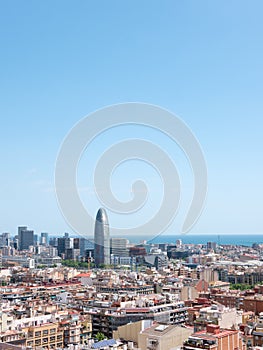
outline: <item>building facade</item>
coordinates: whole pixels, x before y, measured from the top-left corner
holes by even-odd
[[[18,238],[19,250],[28,250],[29,248],[29,247],[34,245],[34,231],[32,230],[28,230],[27,227],[18,227]]]
[[[109,227],[107,214],[105,210],[106,209],[100,208],[97,214],[96,218],[94,236],[95,245],[94,246],[94,257],[95,265],[98,266],[102,264],[106,265],[110,264],[110,248]]]

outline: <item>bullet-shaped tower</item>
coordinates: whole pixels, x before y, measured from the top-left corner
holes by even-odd
[[[98,266],[101,264],[109,265],[110,263],[110,247],[109,226],[107,214],[104,208],[100,208],[97,213],[95,225],[94,238],[94,255],[95,265]]]

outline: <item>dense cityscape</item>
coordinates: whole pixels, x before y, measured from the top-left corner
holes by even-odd
[[[71,237],[67,232],[61,237],[50,237],[45,231],[39,236],[25,226],[18,227],[17,235],[12,237],[8,232],[0,235],[1,258],[0,287],[1,291],[0,330],[0,349],[93,349],[190,350],[199,349],[228,350],[263,349],[263,245],[256,243],[251,246],[221,245],[212,241],[202,244],[185,244],[179,238],[173,243],[152,244],[146,241],[136,244],[130,243],[126,238],[110,237],[110,226],[106,210],[102,208],[97,213],[93,238]]]
[[[263,0],[186,0],[95,0],[0,0],[0,119],[0,350],[263,350],[263,220],[262,209],[263,187]]]

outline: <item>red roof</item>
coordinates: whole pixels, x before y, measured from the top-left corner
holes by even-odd
[[[89,272],[87,273],[81,273],[75,276],[76,278],[85,277],[90,277],[91,275],[91,273]]]
[[[227,335],[232,335],[238,333],[238,331],[236,330],[220,330],[220,333],[217,334],[209,333],[202,331],[192,334],[193,337],[197,337],[203,339],[208,339],[208,340],[212,338],[223,338],[229,336]]]

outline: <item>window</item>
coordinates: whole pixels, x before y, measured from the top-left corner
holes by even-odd
[[[150,339],[148,340],[149,346],[157,346],[158,344],[158,340],[156,339]]]
[[[33,331],[29,331],[28,334],[28,338],[33,338],[34,336],[34,332]]]

